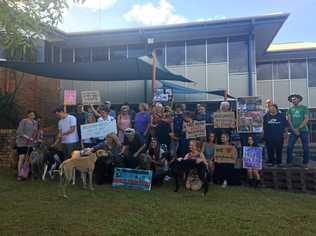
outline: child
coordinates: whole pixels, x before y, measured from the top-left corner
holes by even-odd
[[[247,169],[248,182],[250,187],[253,187],[257,188],[260,184],[261,179],[260,176],[259,170],[257,169],[251,168],[253,169]],[[251,136],[249,136],[248,139],[247,145],[251,147],[258,147],[258,145],[254,142],[254,138]]]

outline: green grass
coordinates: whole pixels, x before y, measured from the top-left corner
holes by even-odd
[[[65,200],[59,197],[59,185],[55,182],[44,182],[38,181],[16,182],[12,170],[0,169],[0,235],[90,235],[242,235],[316,235],[316,196],[275,191],[267,189],[256,190],[243,187],[230,187],[226,189],[211,185],[207,197],[203,197],[200,193],[184,191],[173,193],[173,185],[169,184],[162,187],[154,187],[151,192],[117,189],[112,189],[110,185],[96,186],[94,193],[84,190],[77,186],[70,186],[67,191],[71,199]]]

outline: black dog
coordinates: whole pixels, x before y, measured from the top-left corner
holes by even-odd
[[[60,164],[65,160],[65,156],[63,152],[54,147],[49,147],[47,152],[44,157],[44,169],[42,177],[42,180],[45,181],[46,175],[48,172],[51,178],[52,180],[53,178],[53,172],[54,170],[58,170]]]
[[[197,173],[199,177],[202,182],[202,186],[204,193],[204,195],[206,195],[208,191],[208,171],[206,165],[202,163],[197,164],[195,160],[180,160],[182,161],[175,160],[170,167],[171,173],[175,180],[175,192],[179,192],[178,191],[180,187],[180,181],[184,179],[186,183],[188,175],[191,170],[196,170]]]

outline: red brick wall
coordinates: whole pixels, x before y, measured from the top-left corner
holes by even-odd
[[[0,129],[0,167],[10,167],[10,156],[15,138],[15,130],[9,129]]]

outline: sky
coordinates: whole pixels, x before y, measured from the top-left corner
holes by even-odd
[[[274,43],[293,42],[316,42],[316,0],[216,0],[218,1],[210,0],[86,0],[85,4],[79,5],[74,4],[69,0],[69,9],[65,11],[63,22],[58,27],[67,32],[71,32],[99,30],[129,28],[146,26],[171,24],[219,19],[226,19],[239,17],[263,15],[274,13],[291,13],[289,17],[274,40]]]

